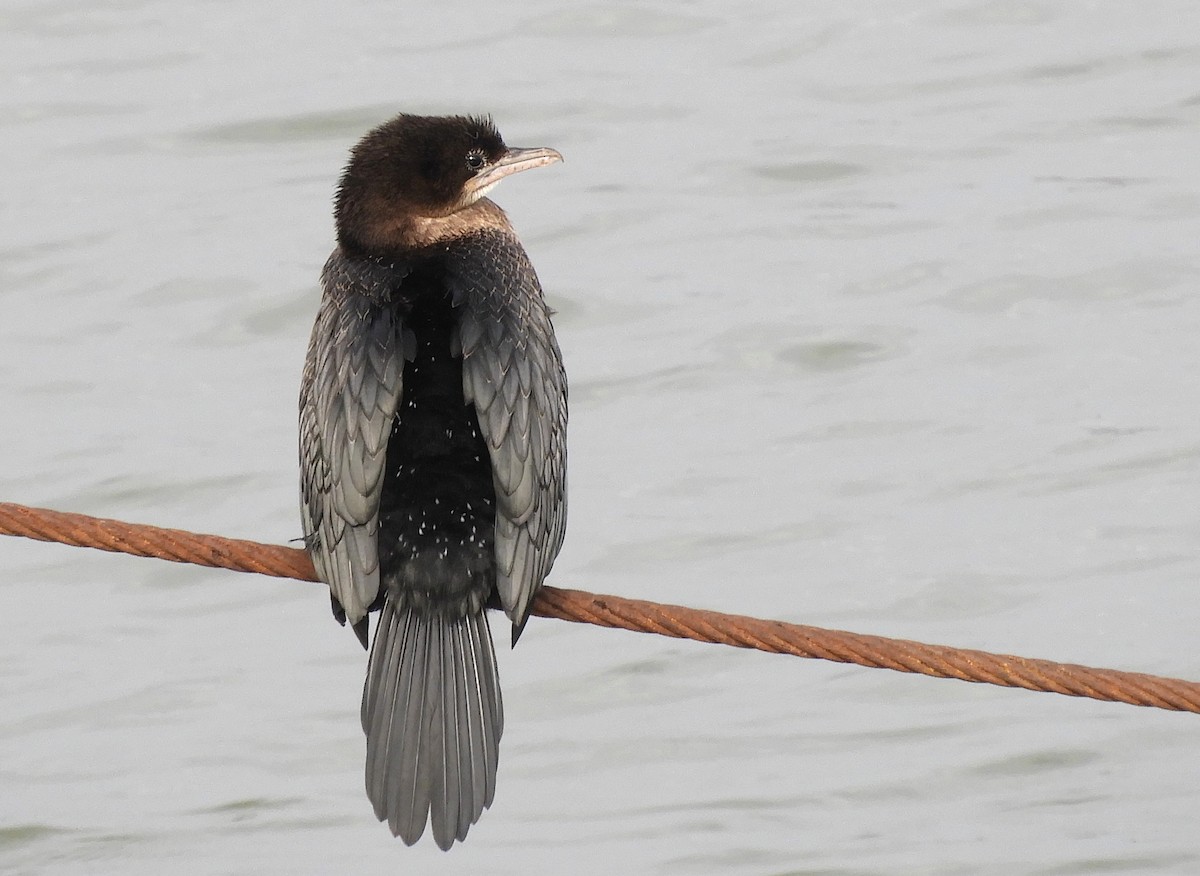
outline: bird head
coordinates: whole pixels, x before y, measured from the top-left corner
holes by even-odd
[[[391,238],[414,220],[434,220],[448,217],[475,204],[506,176],[563,160],[557,151],[547,148],[520,149],[507,147],[490,118],[473,116],[430,117],[402,114],[368,132],[354,148],[339,185],[335,210],[339,239],[344,245],[356,243],[370,249]]]

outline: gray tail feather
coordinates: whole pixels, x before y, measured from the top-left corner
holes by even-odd
[[[466,617],[448,618],[436,613],[418,613],[409,608],[396,609],[390,596],[382,608],[370,657],[361,710],[362,725],[367,737],[366,788],[377,817],[410,846],[422,836],[428,816],[436,843],[444,850],[463,838],[493,800],[503,711],[493,644],[484,611]]]

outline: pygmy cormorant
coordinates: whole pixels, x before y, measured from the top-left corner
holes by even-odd
[[[505,176],[562,160],[555,150],[508,148],[488,118],[399,116],[369,132],[353,149],[336,196],[337,245],[322,272],[323,296],[309,346],[301,385],[299,422],[302,516],[308,551],[320,578],[330,586],[335,618],[350,623],[366,647],[368,612],[379,610],[364,689],[360,719],[367,738],[366,787],[376,815],[409,845],[423,834],[427,817],[441,849],[461,840],[493,799],[503,713],[495,656],[484,605],[496,600],[512,621],[514,645],[527,619],[531,600],[552,567],[565,531],[567,390],[561,355],[536,273],[503,211],[484,196]]]

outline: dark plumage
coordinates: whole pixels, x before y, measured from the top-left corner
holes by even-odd
[[[307,354],[300,395],[301,505],[307,546],[320,578],[330,586],[335,617],[349,622],[366,645],[368,612],[379,610],[360,714],[367,738],[366,785],[377,816],[409,845],[420,837],[429,818],[436,843],[445,850],[466,834],[493,798],[503,712],[493,646],[484,611],[489,600],[497,600],[512,621],[514,645],[528,617],[530,601],[552,567],[565,533],[567,391],[561,356],[536,274],[502,210],[483,196],[502,176],[562,159],[553,149],[509,150],[488,119],[402,115],[369,132],[354,148],[335,201],[338,244],[322,272],[323,297]]]

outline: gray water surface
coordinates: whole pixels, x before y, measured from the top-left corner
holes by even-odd
[[[1057,2],[524,4],[22,2],[0,7],[0,499],[278,543],[298,536],[294,402],[322,264],[332,245],[330,197],[350,144],[395,111],[491,111],[510,144],[556,146],[567,163],[506,182],[494,194],[520,231],[554,307],[572,386],[570,530],[552,584],[903,637],[1200,679],[1200,608],[1200,8],[1193,2]],[[460,848],[405,847],[375,821],[363,790],[358,707],[365,657],[318,587],[7,539],[0,541],[0,872],[43,874],[381,873],[1047,874],[1200,872],[1200,722],[1193,716],[925,679],[534,619],[516,651],[500,653],[507,718],[496,801]]]

